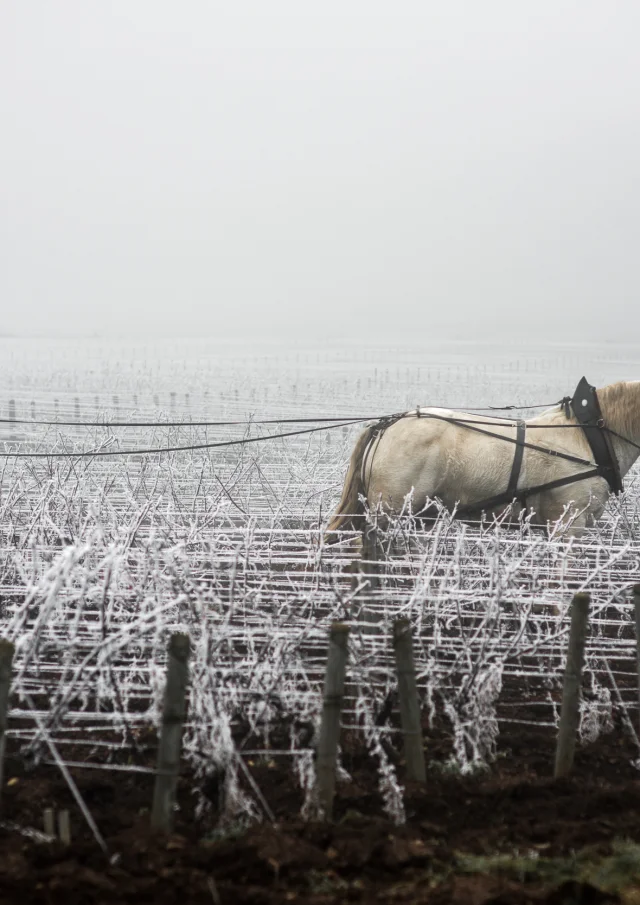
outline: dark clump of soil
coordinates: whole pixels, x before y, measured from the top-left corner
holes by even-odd
[[[18,756],[7,756],[0,842],[0,904],[82,905],[94,903],[202,903],[207,905],[356,902],[497,905],[621,902],[640,903],[640,848],[623,851],[627,872],[624,891],[612,879],[610,860],[620,840],[640,843],[640,775],[632,764],[638,754],[628,736],[617,730],[578,750],[574,772],[569,780],[553,781],[553,736],[534,727],[508,726],[502,732],[499,754],[491,770],[466,778],[442,768],[451,743],[444,727],[425,734],[429,765],[427,786],[405,785],[406,824],[397,827],[384,814],[375,763],[358,746],[357,739],[345,739],[343,761],[351,780],[338,783],[334,824],[308,823],[298,817],[302,799],[287,758],[248,760],[249,768],[276,819],[245,829],[229,826],[225,834],[215,833],[216,778],[210,780],[213,813],[196,820],[193,778],[186,770],[179,783],[174,833],[166,838],[149,832],[152,776],[75,768],[72,774],[109,848],[109,858],[98,847],[57,767],[42,765],[27,772]],[[11,824],[41,829],[44,807],[71,809],[73,844],[37,842],[19,833]],[[402,754],[392,752],[402,781]],[[513,862],[495,861],[498,852],[511,856]]]

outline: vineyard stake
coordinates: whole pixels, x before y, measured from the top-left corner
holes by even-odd
[[[56,746],[41,719],[29,694],[24,693],[24,698],[29,708],[32,712],[33,718],[40,733],[46,743],[72,794],[102,851],[108,858],[109,854],[108,847],[97,826],[84,800],[65,763],[59,753]]]
[[[152,829],[170,833],[172,822],[179,768],[182,728],[186,713],[186,693],[188,677],[188,662],[190,651],[190,641],[188,635],[181,633],[176,633],[171,636],[168,647],[167,678],[164,699],[158,754],[157,768],[151,817]]]
[[[5,639],[0,639],[0,796],[4,785],[4,758],[6,743],[6,735],[8,723],[8,714],[9,698],[12,674],[12,663],[15,649],[13,644]],[[2,802],[0,797],[0,808]]]
[[[70,820],[69,811],[65,809],[59,812],[58,817],[58,832],[59,838],[63,845],[68,846],[71,844]]]
[[[636,584],[633,588],[634,610],[635,620],[636,642],[637,667],[638,677],[638,692],[639,714],[640,712],[640,584]]]
[[[590,600],[589,593],[579,593],[574,596],[571,606],[571,622],[564,679],[562,703],[558,732],[554,775],[555,779],[570,774],[573,764],[579,719],[579,703]]]
[[[43,814],[43,825],[45,834],[55,839],[55,829],[54,810],[51,808],[45,808]]]
[[[332,623],[329,635],[329,649],[325,677],[322,716],[317,753],[316,776],[318,802],[326,820],[332,821],[337,752],[340,726],[340,716],[343,698],[347,656],[349,627],[342,623]]]
[[[407,780],[426,783],[426,774],[421,726],[420,710],[415,673],[415,669],[410,619],[403,618],[395,621],[393,627],[393,643],[395,655],[402,730],[403,734]]]
[[[8,413],[9,421],[16,421],[16,406],[15,399],[9,399],[9,409]],[[10,432],[9,437],[10,441],[11,440],[15,439],[15,435]],[[12,431],[12,426],[9,426],[9,431]]]

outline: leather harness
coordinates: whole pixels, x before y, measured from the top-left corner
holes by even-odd
[[[606,479],[612,492],[616,494],[623,490],[623,486],[619,464],[617,460],[609,432],[603,429],[606,427],[597,396],[596,388],[588,383],[584,376],[579,383],[570,404],[577,419],[583,429],[586,438],[592,451],[599,475]]]
[[[526,428],[526,421],[518,419],[517,424],[516,446],[507,491],[508,495],[510,493],[513,500],[517,493],[517,486],[520,474],[524,452],[524,447]]]
[[[619,464],[603,417],[595,388],[584,377],[580,380],[573,397],[564,397],[560,404],[564,406],[566,417],[570,418],[571,408],[584,433],[593,455],[594,462],[559,451],[526,442],[526,423],[522,420],[515,421],[516,433],[515,439],[497,434],[479,427],[474,423],[426,412],[416,409],[416,416],[433,418],[457,425],[516,445],[507,490],[480,502],[457,507],[456,516],[463,517],[502,505],[518,502],[526,509],[526,497],[595,477],[602,477],[606,479],[612,493],[621,493],[623,486]],[[518,489],[518,485],[525,448],[568,460],[584,466],[592,466],[589,470],[562,477],[530,488]],[[363,456],[361,471],[362,484],[365,485],[365,473],[369,457],[375,444],[388,428],[407,414],[403,413],[382,419],[375,424]]]

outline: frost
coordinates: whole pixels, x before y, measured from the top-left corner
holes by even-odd
[[[367,747],[387,813],[398,823],[404,820],[403,788],[394,764],[402,743],[393,718],[380,716],[397,689],[390,638],[392,621],[400,615],[411,620],[420,703],[431,728],[446,726],[453,743],[452,767],[461,773],[489,767],[495,757],[504,719],[541,726],[554,737],[569,626],[568,605],[575,590],[589,590],[592,597],[580,730],[581,743],[588,744],[612,727],[614,714],[636,712],[635,688],[623,675],[635,673],[635,642],[629,588],[640,572],[640,551],[635,528],[640,518],[640,484],[635,471],[623,496],[611,501],[602,520],[578,540],[569,540],[558,531],[540,532],[522,515],[509,527],[510,514],[472,525],[461,524],[433,501],[434,518],[427,526],[413,517],[409,498],[402,518],[376,524],[382,555],[376,589],[355,569],[357,538],[348,532],[330,546],[323,534],[357,430],[351,427],[244,447],[117,459],[77,459],[77,450],[201,444],[213,439],[240,439],[279,429],[236,417],[239,411],[278,411],[283,417],[340,407],[353,413],[355,404],[336,393],[335,379],[319,367],[307,389],[294,367],[295,403],[280,399],[281,363],[258,382],[246,368],[209,365],[211,420],[242,420],[241,425],[161,426],[167,412],[156,414],[157,427],[136,430],[33,428],[25,441],[31,448],[65,452],[63,459],[3,460],[0,487],[0,635],[15,641],[14,686],[17,713],[10,732],[31,759],[46,757],[45,733],[61,751],[81,748],[87,761],[107,765],[152,742],[161,717],[168,639],[173,632],[187,632],[191,640],[189,704],[182,751],[194,774],[198,812],[214,814],[223,826],[269,817],[244,769],[250,761],[285,763],[303,791],[302,815],[310,819],[315,812],[313,746],[318,730],[329,625],[337,619],[351,624],[350,656],[343,716],[344,731]],[[358,406],[396,410],[398,404],[393,384],[379,374],[358,400]],[[470,404],[464,385],[434,382],[428,390],[453,404]],[[27,718],[26,694],[37,703],[42,732]],[[141,379],[150,397],[156,393],[157,372]],[[366,627],[357,619],[362,608],[374,618]],[[117,369],[108,369],[109,382],[121,379]],[[344,747],[338,773],[349,766]],[[175,367],[170,376],[179,383],[183,371]],[[491,399],[487,383],[476,391]]]

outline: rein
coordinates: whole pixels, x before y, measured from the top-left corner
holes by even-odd
[[[430,418],[465,427],[465,428],[487,436],[493,437],[515,445],[522,445],[523,448],[528,448],[555,457],[561,458],[574,463],[587,466],[591,466],[595,464],[589,460],[543,446],[539,446],[525,441],[500,435],[477,426],[486,422],[468,421],[424,412],[420,411],[419,417]]]

